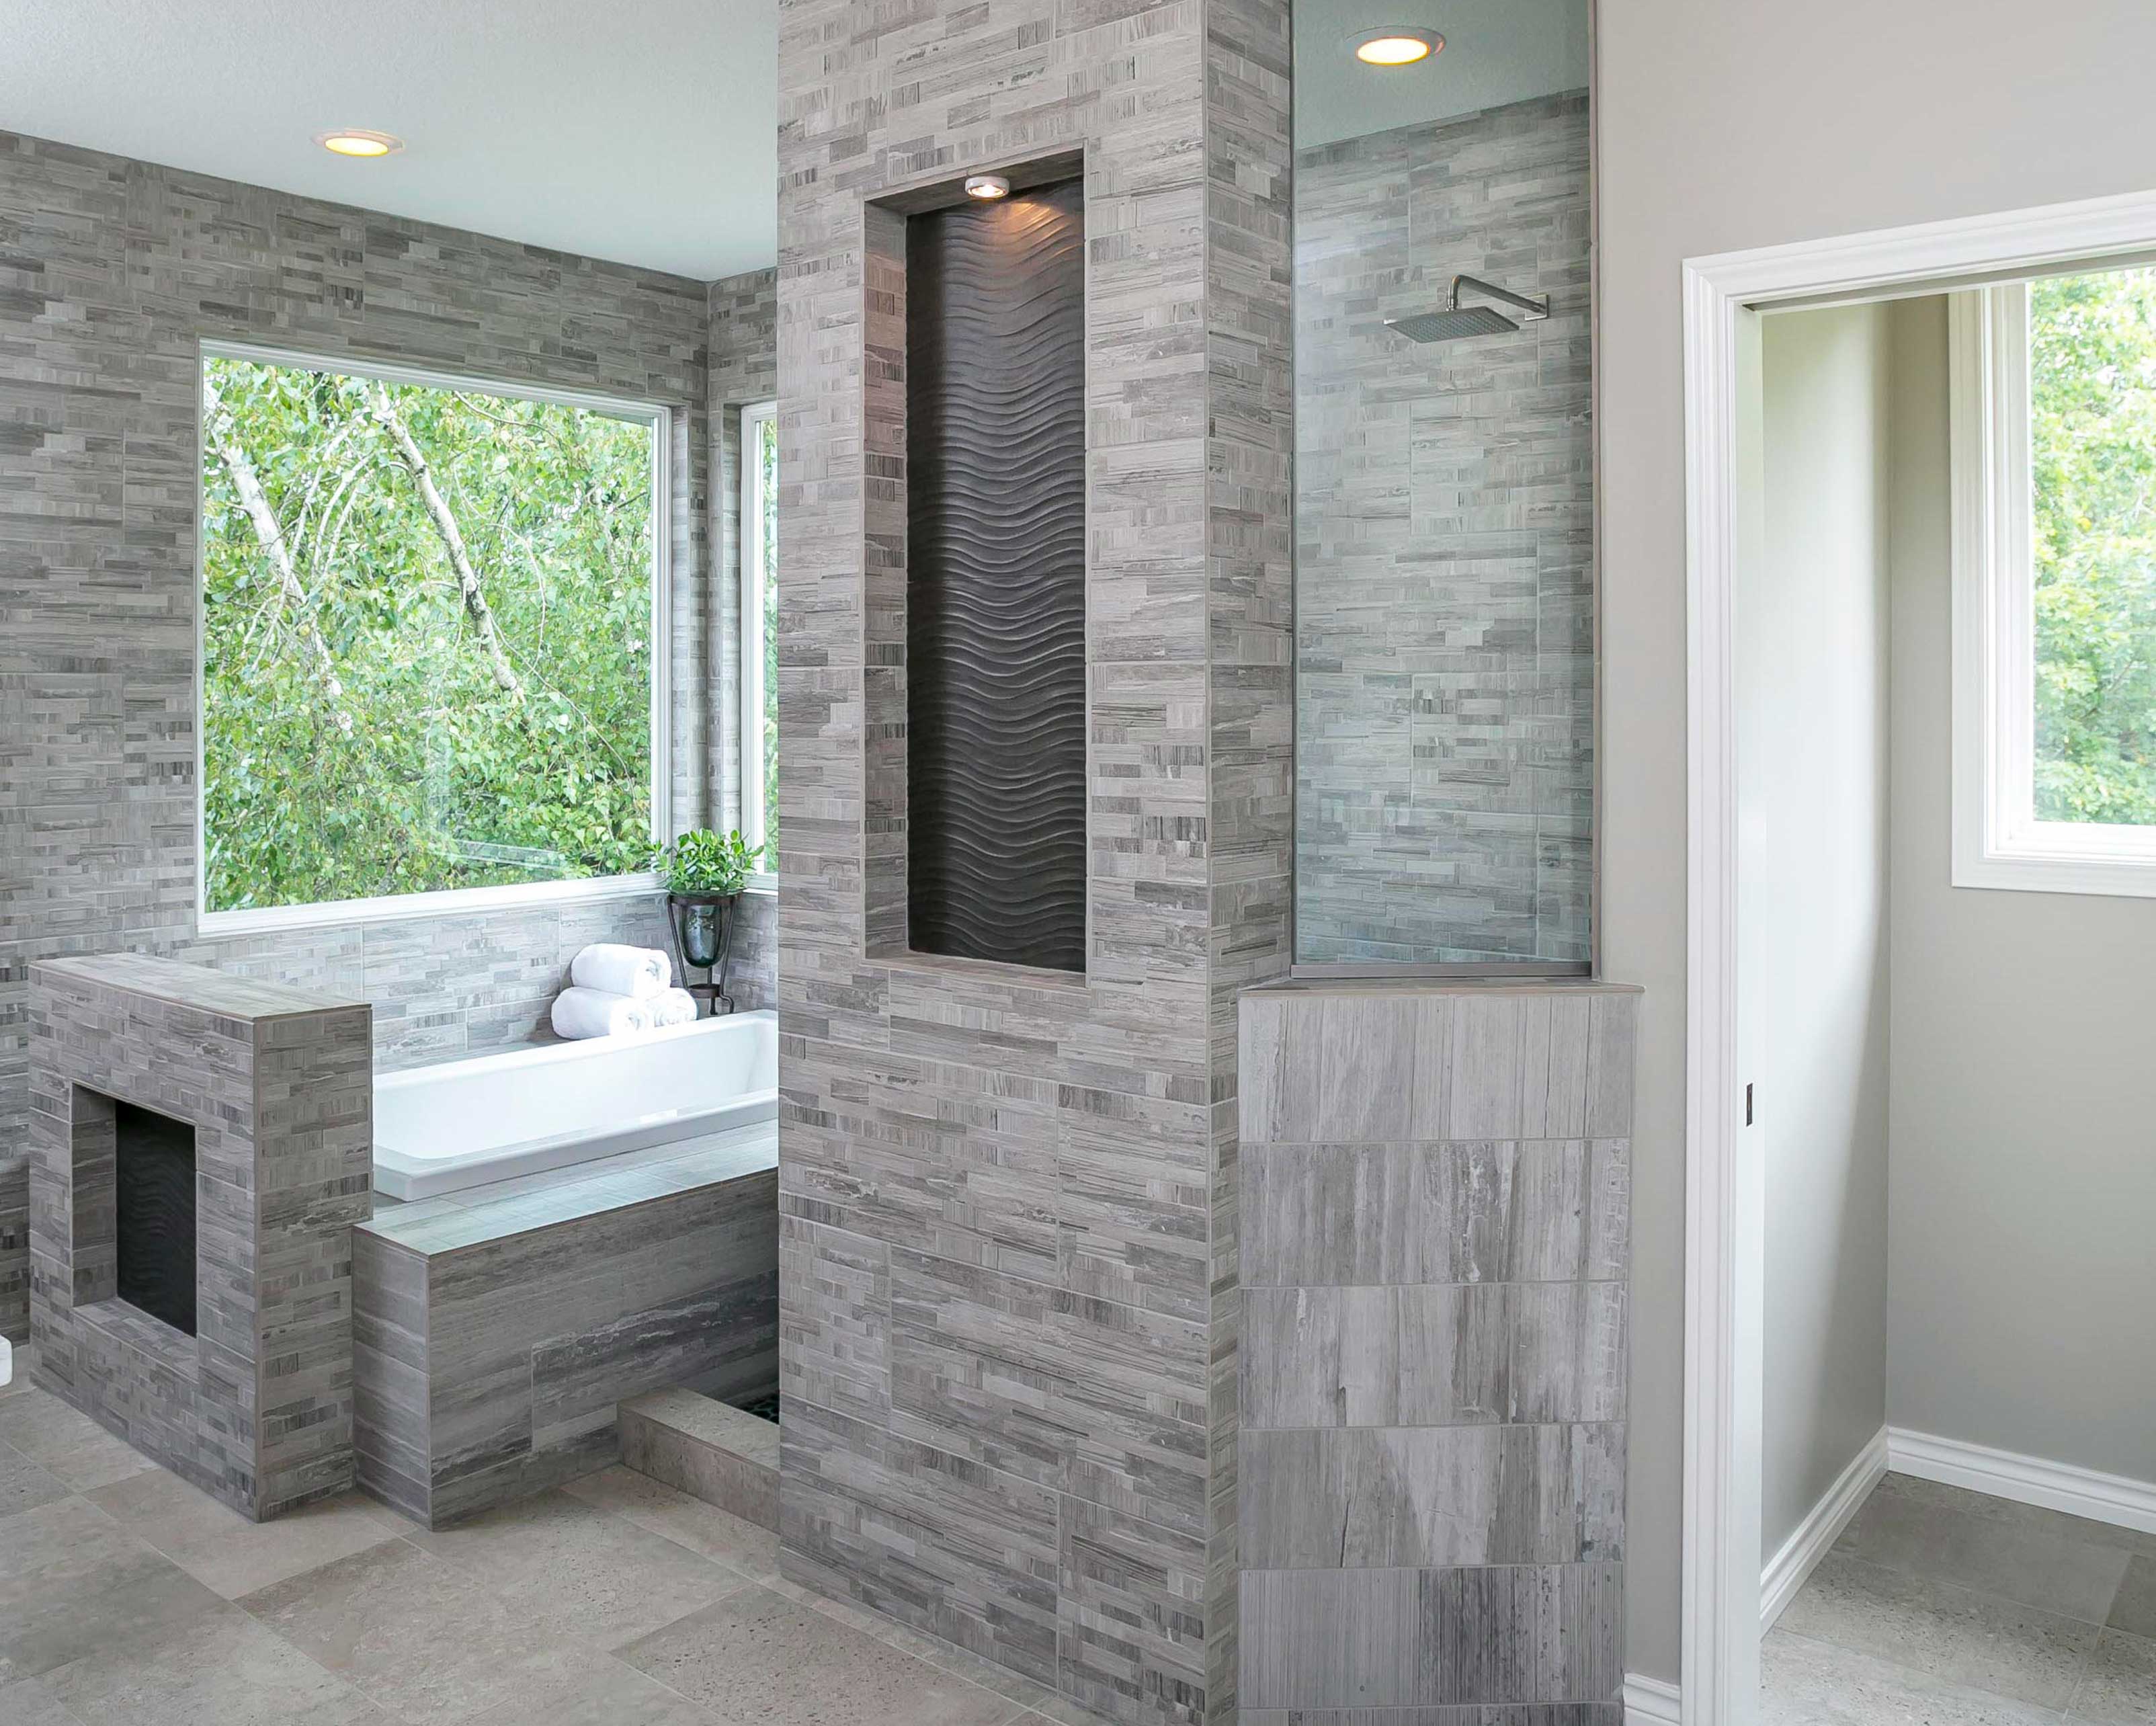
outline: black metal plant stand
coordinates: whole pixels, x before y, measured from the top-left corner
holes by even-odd
[[[701,1017],[733,1013],[735,1002],[725,990],[738,894],[668,893],[668,907],[680,985],[699,1001]],[[691,969],[705,973],[701,982],[690,980]]]

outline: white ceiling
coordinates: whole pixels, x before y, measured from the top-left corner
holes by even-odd
[[[1297,0],[1294,9],[1296,146],[1305,148],[1588,85],[1590,65],[1589,0]],[[1433,28],[1446,39],[1444,50],[1424,62],[1407,68],[1373,69],[1354,59],[1348,38],[1352,33],[1389,23]]]
[[[772,264],[776,258],[776,0],[0,0],[0,128],[706,280]],[[373,162],[337,158],[312,142],[316,134],[340,126],[389,131],[407,141],[403,153]]]

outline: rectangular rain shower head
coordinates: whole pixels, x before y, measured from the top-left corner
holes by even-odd
[[[1444,309],[1386,320],[1386,326],[1418,342],[1435,343],[1467,337],[1508,332],[1517,330],[1523,321],[1537,321],[1548,316],[1548,297],[1532,299],[1462,275],[1453,279],[1450,304]],[[1522,316],[1515,319],[1488,306],[1460,306],[1460,299],[1463,286],[1520,308]]]

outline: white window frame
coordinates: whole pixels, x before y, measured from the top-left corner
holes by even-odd
[[[665,405],[579,391],[552,389],[470,375],[261,346],[203,341],[198,344],[195,382],[198,393],[206,362],[223,358],[570,406],[649,424],[653,428],[650,701],[651,841],[655,848],[671,831],[671,484],[672,410]],[[624,875],[453,889],[278,907],[212,911],[207,906],[207,782],[204,657],[206,537],[200,399],[197,404],[197,562],[194,575],[195,645],[194,649],[196,919],[199,934],[228,934],[393,921],[635,896],[660,891],[659,878],[649,870]]]
[[[1953,682],[1952,884],[1956,887],[2156,897],[2156,827],[2041,821],[2034,812],[2034,578],[2026,285],[2017,282],[1952,295],[1949,304]]]
[[[737,535],[738,544],[739,690],[738,725],[741,795],[740,828],[744,841],[752,846],[764,843],[766,791],[762,742],[767,703],[776,694],[765,689],[762,620],[766,603],[764,527],[759,447],[762,427],[778,420],[776,400],[746,405],[740,409],[737,428],[738,469]],[[752,880],[752,887],[775,888],[778,879],[775,858],[764,857]]]

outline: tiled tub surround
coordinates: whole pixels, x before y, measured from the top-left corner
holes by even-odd
[[[32,967],[31,1277],[35,1380],[186,1480],[257,1521],[349,1488],[353,1480],[352,1225],[368,1215],[372,1148],[369,1009],[364,1005],[154,958],[123,955],[44,963]],[[114,1297],[112,1107],[115,1098],[182,1122],[195,1130],[198,1329],[190,1338]]]
[[[1297,157],[1296,259],[1298,748],[1297,942],[1304,962],[1586,962],[1593,795],[1594,654],[1589,112],[1586,93],[1574,91],[1325,146]],[[1383,320],[1438,306],[1461,272],[1552,301],[1551,317],[1509,334],[1422,346],[1386,330]]]
[[[352,1232],[357,1310],[355,1361],[359,1485],[432,1528],[537,1492],[619,1461],[618,1403],[669,1385],[731,1399],[766,1391],[778,1379],[777,1132],[767,1123],[630,1157],[382,1210]]]
[[[389,1068],[506,1046],[539,1034],[570,957],[596,939],[666,944],[660,896],[207,939],[196,931],[195,635],[198,346],[203,340],[248,342],[650,400],[673,408],[674,813],[678,825],[737,819],[725,773],[738,705],[721,686],[735,669],[731,557],[713,557],[711,536],[732,519],[711,468],[724,404],[770,393],[773,272],[706,285],[0,132],[0,845],[10,889],[0,911],[0,1333],[27,1335],[26,1078],[28,968],[33,960],[127,946],[374,1004],[377,1066]],[[737,923],[733,975],[742,1005],[771,1005],[776,912],[770,896],[751,896]]]
[[[787,1574],[995,1661],[1088,1708],[1131,1723],[1235,1718],[1235,994],[1285,969],[1291,853],[1287,28],[1281,0],[926,0],[899,8],[799,0],[782,9],[780,45],[783,870],[781,907],[782,1528]],[[966,173],[1066,158],[1081,154],[1087,207],[1087,969],[1083,976],[906,956],[905,285],[901,215],[873,201]]]
[[[1620,1705],[1629,1167],[1635,993],[1624,989],[1344,985],[1254,990],[1243,999],[1241,1544],[1242,1720],[1249,1726],[1404,1726],[1522,1704],[1564,1726],[1619,1726]]]

